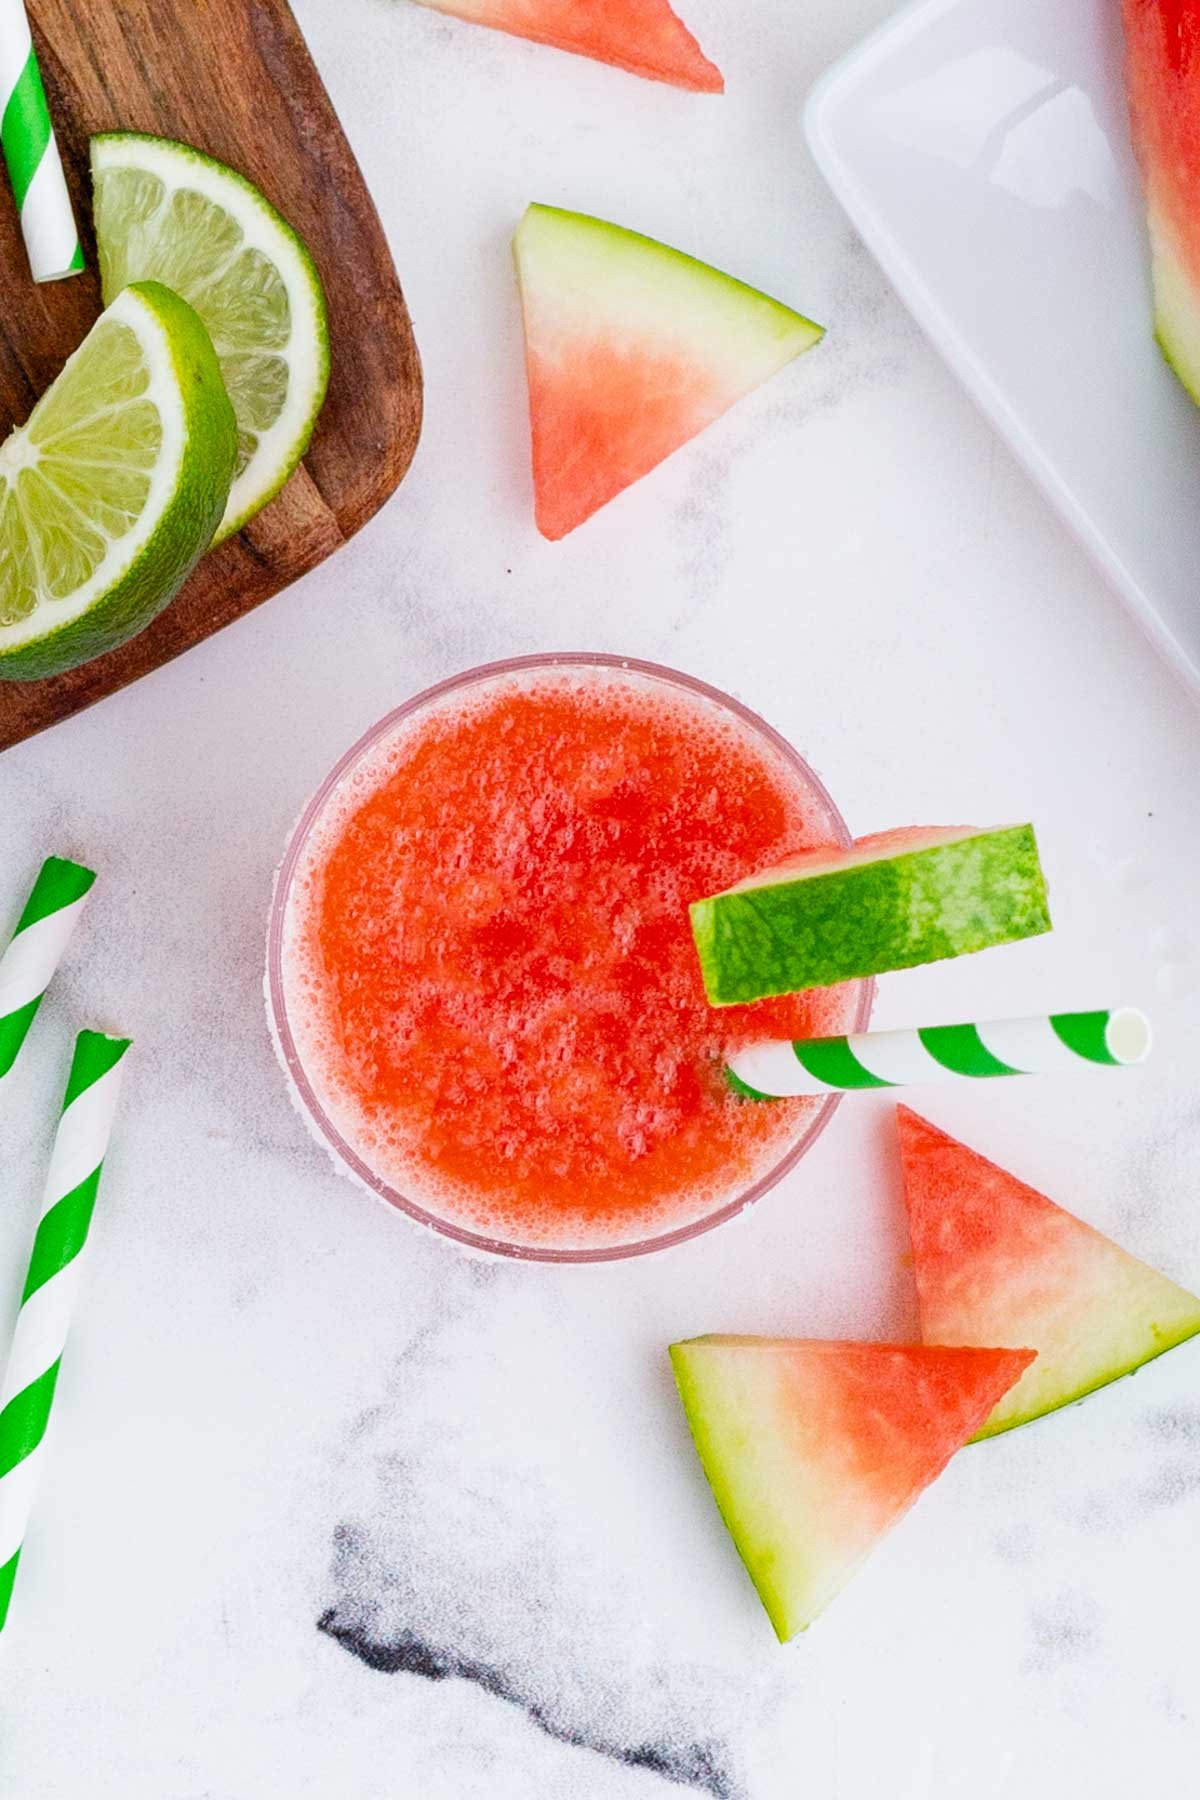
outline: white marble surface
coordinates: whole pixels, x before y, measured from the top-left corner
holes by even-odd
[[[1200,1743],[1193,1620],[1200,1600],[1200,1343],[1065,1416],[961,1457],[817,1627],[788,1652],[776,1646],[691,1460],[662,1351],[670,1337],[716,1328],[887,1335],[914,1325],[885,1103],[849,1104],[803,1167],[745,1221],[663,1258],[581,1271],[483,1265],[407,1225],[335,1177],[292,1113],[266,1039],[259,985],[270,872],[301,799],[360,728],[414,689],[485,657],[584,646],[657,657],[726,686],[763,711],[813,759],[859,832],[903,822],[1036,818],[1059,923],[1053,938],[883,983],[883,1022],[1130,999],[1155,1010],[1161,1051],[1147,1071],[937,1093],[931,1113],[1182,1279],[1199,1285],[1200,719],[914,330],[822,191],[797,129],[800,96],[822,66],[887,11],[886,0],[688,0],[687,14],[729,78],[724,101],[688,96],[441,19],[398,0],[303,0],[299,14],[373,186],[404,279],[426,365],[429,420],[411,477],[383,515],[332,564],[187,658],[0,761],[0,909],[50,847],[93,858],[104,873],[89,926],[4,1102],[0,1315],[12,1314],[70,1029],[83,1020],[132,1031],[138,1044],[0,1678],[0,1791],[23,1800],[667,1800],[667,1769],[722,1800],[1008,1800],[1191,1791]],[[593,210],[667,237],[828,320],[829,341],[572,539],[546,546],[531,527],[519,326],[505,240],[530,196]]]

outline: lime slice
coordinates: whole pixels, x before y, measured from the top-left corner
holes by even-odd
[[[60,673],[115,647],[143,629],[173,596],[209,543],[225,509],[236,458],[236,426],[209,336],[193,308],[156,282],[127,288],[102,316],[25,423],[0,444],[0,679],[25,680]]]
[[[91,139],[91,163],[95,194],[95,224],[104,301],[110,302],[129,281],[157,279],[184,297],[202,317],[210,332],[239,424],[238,470],[216,542],[236,531],[280,490],[306,449],[325,392],[329,362],[327,321],[322,286],[304,243],[249,181],[203,153],[169,140],[133,133],[110,133]]]

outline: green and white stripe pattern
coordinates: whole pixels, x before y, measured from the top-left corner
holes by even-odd
[[[738,1094],[755,1099],[807,1096],[928,1083],[1072,1070],[1085,1065],[1127,1066],[1143,1061],[1150,1051],[1151,1033],[1146,1016],[1132,1007],[916,1029],[897,1030],[788,1042],[764,1042],[737,1053],[726,1067],[727,1080]]]
[[[0,139],[20,217],[20,221],[34,281],[40,283],[58,280],[83,271],[84,261],[23,0],[0,0]]]
[[[10,1073],[49,984],[77,924],[96,875],[90,869],[66,859],[51,857],[45,862],[18,921],[14,934],[0,959],[0,1091]]]
[[[78,1035],[5,1380],[0,1392],[0,1632],[4,1627],[42,1456],[42,1448],[75,1298],[81,1262],[116,1106],[123,1061],[129,1042],[86,1030]]]

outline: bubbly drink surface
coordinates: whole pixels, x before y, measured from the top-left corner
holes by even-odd
[[[723,1079],[724,1058],[753,1038],[851,1030],[854,992],[839,989],[715,1011],[706,1003],[688,922],[688,904],[798,850],[838,841],[827,804],[786,757],[748,724],[703,696],[633,672],[558,669],[486,681],[402,719],[345,778],[304,841],[285,920],[284,967],[289,1022],[308,1082],[337,1133],[375,1174],[415,1204],[473,1233],[522,1245],[568,1249],[637,1242],[687,1225],[739,1197],[772,1169],[811,1120],[819,1102],[802,1099],[763,1105],[736,1098]]]

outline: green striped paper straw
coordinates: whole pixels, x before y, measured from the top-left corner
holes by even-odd
[[[51,856],[43,865],[16,926],[13,937],[0,958],[0,1089],[11,1071],[48,986],[78,922],[85,900],[96,878],[92,870],[66,859]]]
[[[75,1298],[81,1263],[113,1119],[128,1041],[84,1030],[77,1039],[4,1384],[0,1391],[0,1632],[4,1627],[43,1452],[43,1445]]]
[[[0,142],[12,185],[33,279],[38,283],[56,281],[83,271],[83,256],[23,0],[0,0]]]
[[[733,1055],[726,1068],[727,1079],[736,1092],[753,1099],[807,1096],[929,1083],[1072,1070],[1084,1065],[1127,1066],[1143,1061],[1152,1047],[1149,1020],[1134,1008],[1124,1008],[915,1029],[897,1030],[804,1040],[759,1043]]]

